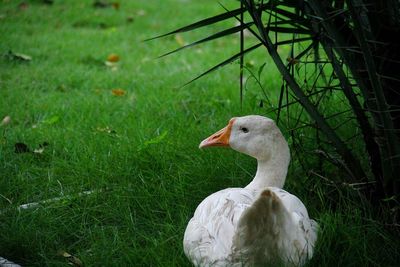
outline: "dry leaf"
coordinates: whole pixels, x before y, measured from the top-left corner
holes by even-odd
[[[9,52],[4,55],[8,60],[23,61],[31,61],[32,59],[32,57],[28,55],[20,53],[14,53],[14,52],[10,50]]]
[[[106,127],[102,128],[104,127],[98,127],[97,126],[96,131],[101,132],[107,134],[111,137],[117,138],[121,138],[120,137],[115,130],[111,129],[110,127],[106,126]]]
[[[33,153],[38,154],[42,154],[44,151],[44,147],[40,148],[34,149]]]
[[[61,250],[58,253],[58,254],[66,259],[69,263],[70,264],[74,266],[79,266],[77,267],[83,266],[83,264],[81,260],[75,256],[65,251]]]
[[[185,44],[184,40],[180,34],[176,34],[175,37],[176,42],[181,46],[184,46]]]
[[[119,61],[120,59],[119,55],[115,54],[111,54],[107,57],[107,61],[109,62],[113,62],[114,63]]]
[[[97,127],[96,130],[100,132],[104,132],[110,134],[116,134],[116,131],[107,126],[103,128],[101,127]]]
[[[0,126],[4,126],[8,125],[11,121],[11,117],[9,116],[5,116],[0,124]]]
[[[26,2],[21,2],[18,6],[19,9],[22,10],[26,10],[29,6]]]
[[[117,10],[120,8],[120,3],[118,2],[113,2],[112,5],[113,8]]]
[[[142,9],[141,9],[137,11],[137,15],[139,16],[143,16],[146,15],[146,11]]]
[[[126,91],[122,89],[121,89],[117,88],[119,89],[114,89],[112,90],[112,94],[116,96],[122,96],[126,94]]]
[[[44,142],[41,144],[39,144],[39,148],[35,149],[34,149],[33,153],[38,154],[42,154],[44,151],[46,146],[50,145],[49,144],[48,142]]]

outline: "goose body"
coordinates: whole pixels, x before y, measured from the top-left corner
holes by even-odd
[[[317,223],[309,218],[307,210],[303,203],[295,196],[282,189],[284,184],[290,159],[289,149],[286,141],[274,122],[266,117],[252,115],[244,117],[233,118],[226,127],[206,139],[200,144],[200,148],[212,146],[228,146],[240,152],[250,155],[258,160],[257,172],[253,180],[244,188],[228,188],[212,194],[202,201],[197,208],[186,229],[183,242],[185,254],[195,266],[256,266],[268,264],[274,264],[300,266],[312,257],[314,245],[317,238]]]

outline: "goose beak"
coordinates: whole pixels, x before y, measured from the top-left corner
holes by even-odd
[[[200,143],[199,148],[203,148],[207,147],[216,146],[228,147],[229,145],[229,141],[231,133],[232,126],[234,122],[235,118],[234,118],[229,121],[229,122],[227,126],[212,135],[204,140]]]

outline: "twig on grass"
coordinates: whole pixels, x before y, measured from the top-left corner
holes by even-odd
[[[20,205],[16,207],[18,211],[25,210],[27,210],[35,208],[39,208],[46,204],[54,203],[59,202],[65,200],[72,200],[72,199],[97,193],[101,193],[107,190],[108,189],[102,190],[104,189],[100,189],[96,190],[91,190],[85,191],[75,194],[66,195],[66,196],[57,197],[45,200],[23,204]],[[10,204],[12,204],[11,200],[0,194],[0,196],[7,200]],[[4,213],[9,208],[2,210],[0,210],[0,214]],[[2,267],[2,265],[0,265],[0,267]]]
[[[95,193],[99,193],[104,191],[102,190],[87,190],[89,191],[84,191],[80,193],[76,194],[68,195],[60,197],[57,197],[45,200],[23,204],[18,206],[18,210],[23,210],[35,208],[40,206],[46,204],[57,202],[68,199],[68,200],[79,197],[89,195]]]

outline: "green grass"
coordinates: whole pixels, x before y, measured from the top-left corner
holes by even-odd
[[[158,60],[154,58],[179,46],[174,37],[148,42],[141,42],[145,39],[222,11],[215,1],[122,1],[119,11],[112,8],[98,9],[92,7],[92,1],[57,1],[52,5],[45,5],[38,1],[27,1],[27,9],[21,9],[16,1],[0,1],[0,53],[5,54],[10,50],[32,56],[31,62],[21,62],[0,57],[0,118],[10,115],[12,122],[1,129],[0,169],[0,255],[26,266],[67,266],[66,260],[57,254],[63,249],[81,259],[85,266],[191,266],[183,254],[182,239],[186,224],[200,201],[213,192],[228,187],[243,186],[251,180],[256,164],[252,159],[229,150],[200,151],[197,147],[201,140],[225,125],[229,118],[240,115],[267,113],[257,105],[263,96],[255,84],[250,84],[241,110],[238,91],[238,64],[233,64],[186,87],[178,89],[184,83],[238,50],[236,37],[228,38]],[[400,261],[400,241],[392,226],[385,226],[353,191],[342,188],[333,188],[314,176],[306,176],[294,157],[286,187],[303,199],[311,214],[322,226],[315,256],[309,266],[396,266]],[[271,63],[263,71],[268,73],[263,82],[271,99],[277,99],[281,79]],[[42,154],[15,153],[13,145],[21,141],[33,149],[43,142],[49,143]],[[46,204],[42,207],[18,211],[18,205],[67,195],[75,197]],[[121,56],[116,72],[102,64],[111,52]],[[263,63],[265,52],[261,51],[249,58],[257,66]],[[183,40],[190,42],[208,33],[182,34]],[[110,91],[118,87],[126,91],[125,96],[114,96]],[[96,190],[86,197],[75,195],[86,190]],[[326,175],[335,176],[336,170],[332,169]]]

